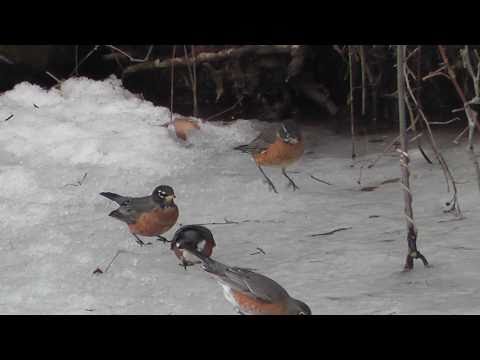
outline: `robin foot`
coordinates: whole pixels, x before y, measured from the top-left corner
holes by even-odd
[[[293,191],[299,190],[300,189],[292,179],[287,174],[285,169],[282,169],[282,173],[289,181],[288,187],[292,187],[293,189]]]

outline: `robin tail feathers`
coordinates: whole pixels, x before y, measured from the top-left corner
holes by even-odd
[[[244,145],[241,145],[237,147],[234,148],[234,150],[241,151],[243,153],[249,153],[250,148],[248,144]]]
[[[113,193],[109,192],[103,192],[99,194],[105,197],[110,200],[111,200],[119,204],[120,204],[123,202],[124,198],[123,196]]]

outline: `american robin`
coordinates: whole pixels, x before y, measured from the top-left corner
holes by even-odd
[[[200,129],[200,128],[199,124],[191,119],[182,117],[180,117],[175,119],[173,123],[175,131],[177,137],[185,141],[187,141],[187,139],[190,133],[193,129]]]
[[[274,192],[278,193],[272,181],[267,176],[261,166],[279,167],[282,169],[282,173],[289,181],[289,185],[292,186],[294,191],[299,188],[286,172],[286,168],[298,160],[304,154],[304,144],[302,135],[299,127],[294,120],[289,119],[283,122],[278,130],[268,129],[263,132],[249,144],[236,147],[235,150],[239,150],[245,153],[251,154],[256,163],[258,168]]]
[[[136,198],[123,196],[108,192],[99,194],[115,202],[121,206],[117,209],[108,215],[127,224],[130,231],[139,245],[144,246],[145,244],[137,235],[151,237],[157,236],[160,241],[168,242],[160,235],[166,232],[173,227],[177,220],[179,215],[179,211],[177,206],[174,202],[175,197],[174,190],[169,186],[163,185],[157,187],[150,196]]]
[[[284,288],[272,279],[248,269],[236,267],[231,267],[223,264],[205,255],[191,247],[186,243],[179,242],[176,246],[186,249],[192,254],[197,257],[202,261],[202,266],[205,271],[215,276],[217,280],[223,289],[225,298],[231,303],[239,314],[246,315],[311,315],[311,311],[308,305],[299,300],[292,298]]]
[[[193,266],[201,263],[198,258],[190,253],[187,249],[191,248],[195,249],[205,256],[210,257],[216,244],[212,234],[210,230],[200,225],[189,225],[181,228],[175,233],[171,241],[171,249],[181,261],[181,265],[187,270],[187,266]]]

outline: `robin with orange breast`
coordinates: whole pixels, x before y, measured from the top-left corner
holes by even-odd
[[[208,228],[198,225],[189,225],[181,228],[175,233],[171,241],[171,249],[180,261],[182,266],[187,270],[187,267],[202,263],[199,259],[183,248],[195,249],[205,256],[209,257],[213,254],[213,249],[216,245],[215,241],[211,232]],[[178,247],[180,243],[182,247]]]
[[[233,305],[235,310],[240,314],[245,315],[311,315],[311,311],[308,305],[301,301],[291,297],[283,287],[273,280],[265,276],[248,269],[237,267],[230,267],[215,260],[200,251],[196,250],[195,242],[191,240],[197,237],[193,234],[199,229],[191,228],[189,231],[189,235],[174,243],[177,248],[189,253],[201,260],[203,269],[207,272],[215,276],[217,280],[223,289],[225,298]],[[199,233],[199,237],[205,236]]]
[[[166,238],[159,236],[166,232],[174,226],[179,216],[179,211],[177,206],[174,201],[176,197],[172,187],[165,185],[161,185],[156,188],[150,196],[133,198],[108,192],[104,192],[99,194],[115,202],[121,206],[117,209],[108,215],[127,224],[131,233],[135,238],[137,243],[141,246],[148,245],[152,243],[145,244],[138,236],[153,237],[157,236],[160,241],[167,242]]]
[[[260,135],[249,144],[236,147],[235,150],[239,150],[245,153],[251,154],[256,163],[258,168],[266,180],[272,190],[276,193],[278,193],[272,181],[267,176],[261,166],[278,167],[282,168],[282,173],[288,180],[294,191],[299,188],[286,172],[286,168],[300,159],[304,152],[304,143],[300,128],[294,120],[289,119],[283,122],[278,130],[269,129],[262,131]]]

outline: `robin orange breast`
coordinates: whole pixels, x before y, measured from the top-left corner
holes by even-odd
[[[200,264],[201,262],[198,258],[185,249],[195,249],[205,256],[209,257],[213,254],[213,249],[216,245],[215,241],[211,232],[208,228],[198,225],[189,225],[181,228],[175,233],[171,241],[171,249],[182,263],[180,265],[186,270],[188,266],[192,266],[196,264]]]
[[[260,135],[249,144],[236,147],[235,150],[239,150],[243,152],[251,154],[256,163],[258,168],[273,191],[278,193],[273,183],[263,171],[262,166],[275,167],[281,167],[283,175],[287,178],[294,191],[299,188],[286,172],[286,168],[300,159],[304,152],[304,143],[300,128],[295,121],[290,119],[283,122],[278,130],[269,129],[262,131]]]
[[[196,257],[201,260],[203,269],[215,277],[223,289],[225,298],[232,304],[237,312],[243,315],[311,315],[311,310],[307,304],[290,296],[284,288],[272,279],[248,269],[237,267],[231,267],[221,263],[199,251],[192,246],[192,242],[187,239],[186,241],[177,241],[176,246],[180,249],[187,251]],[[198,231],[194,228],[189,231]],[[200,234],[199,237],[204,236]]]
[[[137,236],[153,237],[157,236],[159,240],[167,242],[161,235],[173,227],[177,220],[179,215],[179,211],[177,206],[174,201],[176,197],[173,189],[169,186],[163,185],[157,187],[150,196],[133,198],[108,192],[99,194],[115,202],[121,206],[117,209],[108,215],[127,224],[131,233],[135,238],[137,243],[142,246],[146,244]]]

